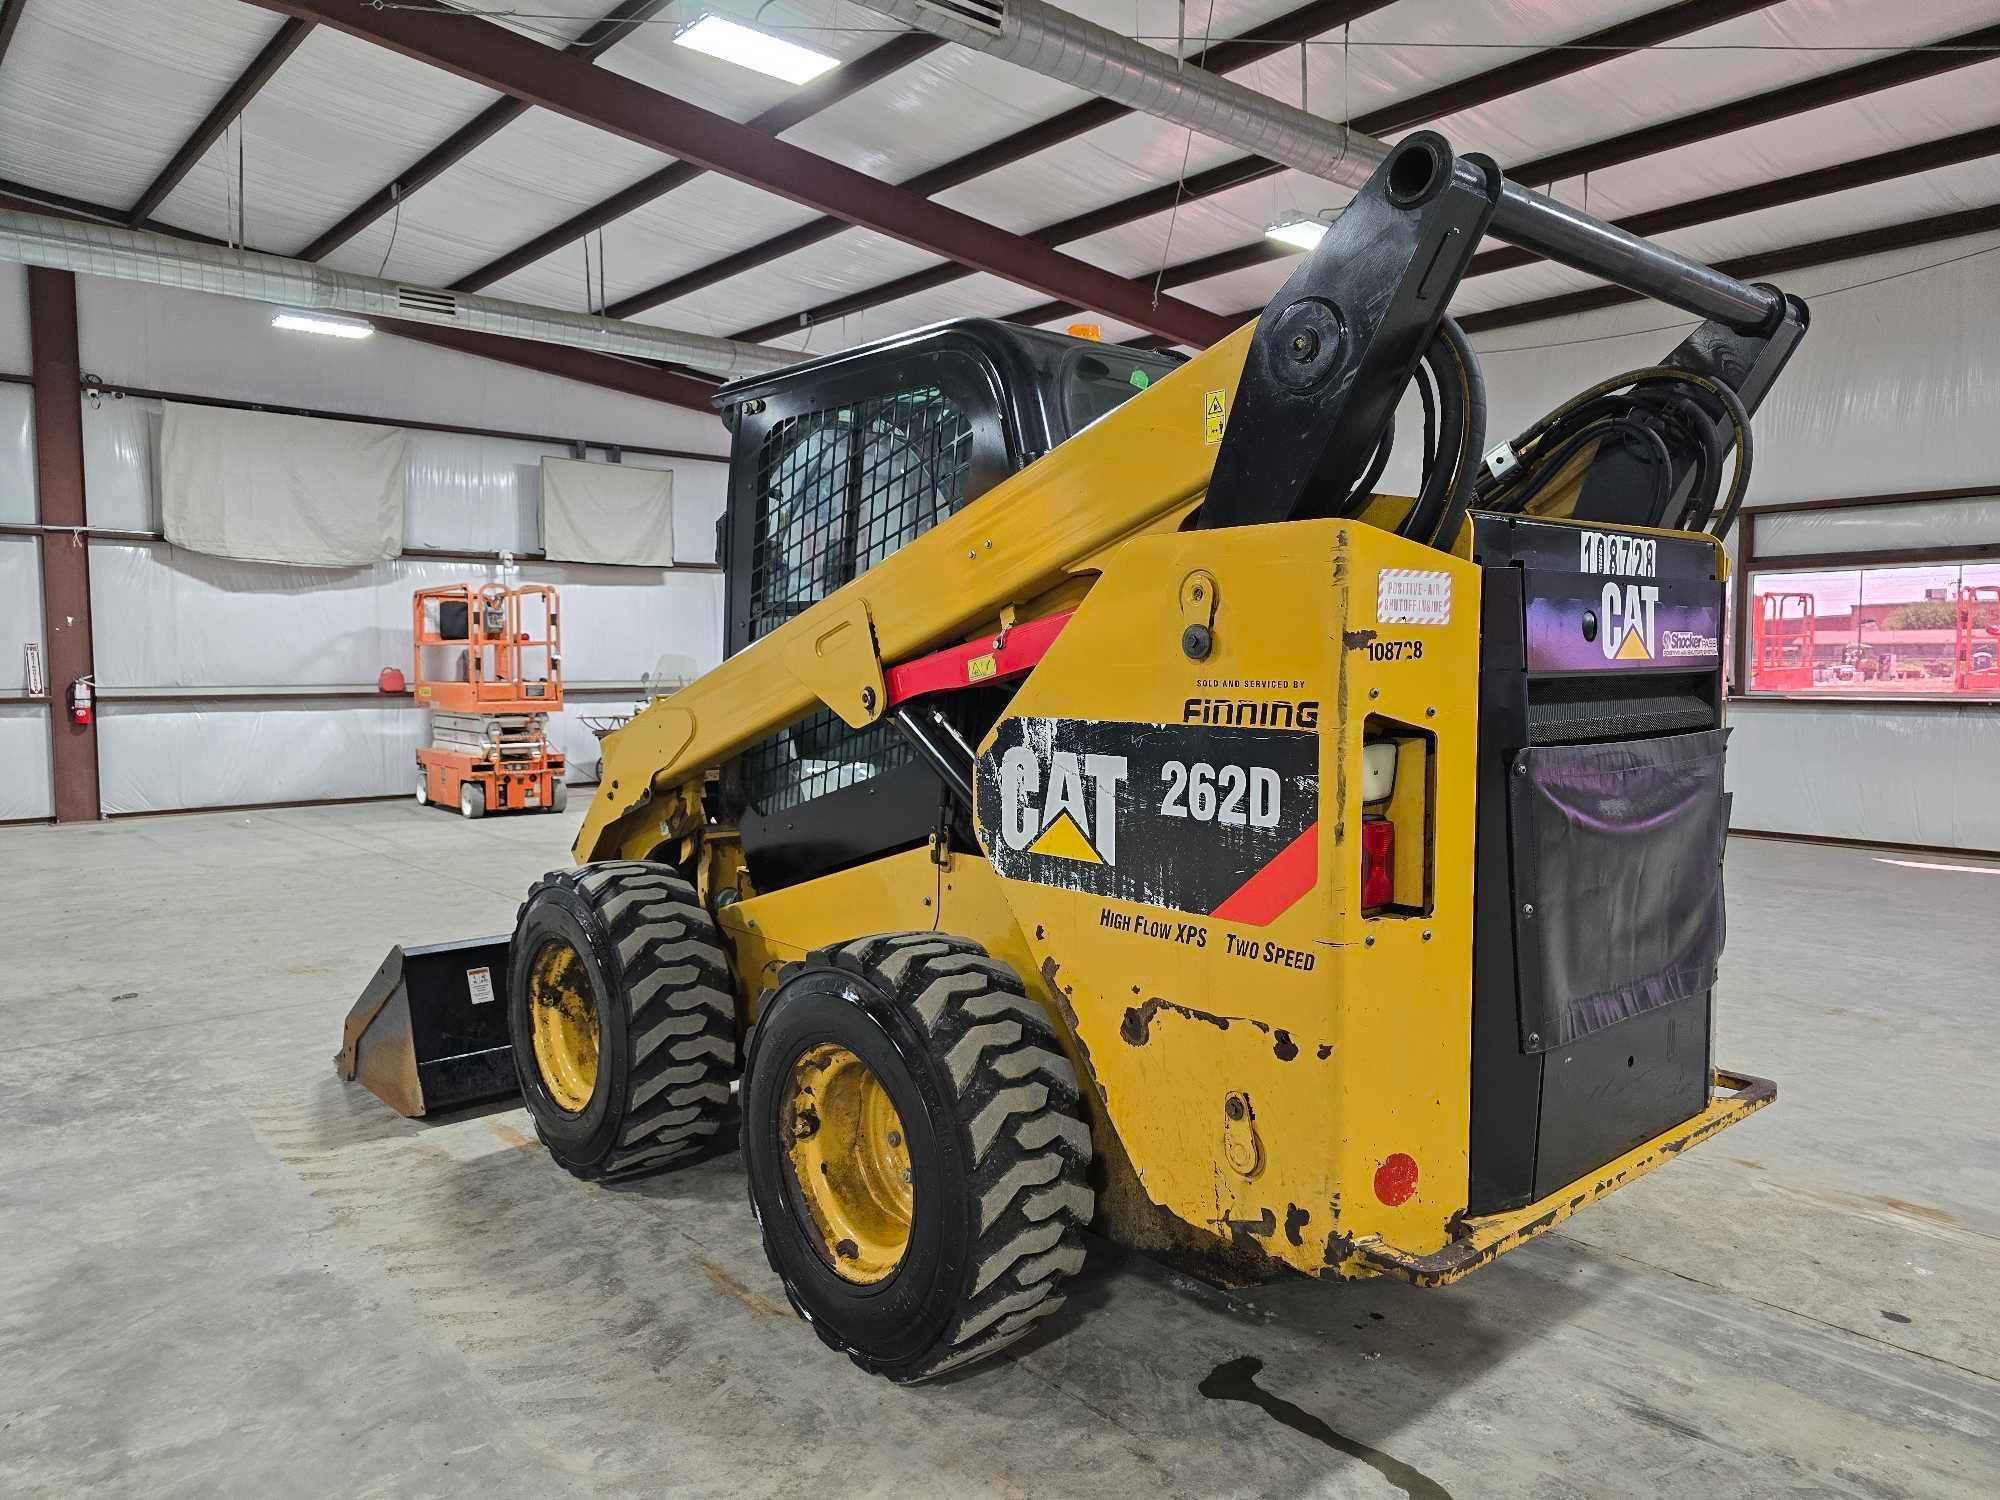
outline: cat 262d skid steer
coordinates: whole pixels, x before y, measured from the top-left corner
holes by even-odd
[[[1771,1100],[1771,1084],[1714,1066],[1711,1001],[1723,931],[1722,535],[1750,478],[1750,416],[1804,332],[1803,303],[1742,283],[1505,184],[1496,165],[1421,132],[1399,143],[1256,323],[1187,362],[990,323],[949,324],[723,389],[735,446],[726,534],[728,660],[606,739],[603,782],[566,868],[533,888],[505,951],[509,1030],[524,1094],[550,1155],[583,1179],[651,1168],[701,1150],[733,1116],[769,1262],[824,1341],[897,1381],[933,1376],[1006,1347],[1055,1309],[1085,1254],[1083,1228],[1237,1284],[1279,1272],[1448,1284]],[[1492,232],[1709,318],[1659,365],[1610,379],[1488,452],[1480,362],[1444,310],[1483,234]],[[1403,395],[1422,408],[1423,482],[1411,498],[1376,493]]]

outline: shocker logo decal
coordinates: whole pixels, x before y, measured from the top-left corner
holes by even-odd
[[[1059,719],[1004,720],[977,768],[975,803],[982,841],[1003,876],[1259,925],[1268,923],[1312,888],[1317,879],[1317,737],[1309,732],[1208,725],[1159,725]]]

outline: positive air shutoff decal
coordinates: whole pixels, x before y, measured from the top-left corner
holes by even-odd
[[[1310,732],[1199,725],[1167,725],[1033,718],[1004,720],[977,768],[976,807],[982,834],[995,868],[1006,877],[1259,926],[1267,924],[1311,889],[1317,877],[1317,736]]]

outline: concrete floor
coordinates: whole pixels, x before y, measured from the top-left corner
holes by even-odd
[[[841,1495],[1652,1496],[1990,1496],[2000,1492],[2000,1149],[1993,1060],[1999,1052],[2000,865],[1973,873],[1887,864],[1868,852],[1736,841],[1720,1059],[1781,1080],[1779,1104],[1452,1290],[1286,1283],[1240,1302],[1096,1262],[1046,1333],[1002,1363],[933,1387],[899,1391],[830,1356],[788,1312],[763,1260],[733,1155],[618,1190],[578,1185],[541,1158],[519,1109],[432,1125],[404,1122],[332,1077],[340,1017],[390,943],[504,930],[530,878],[562,862],[576,816],[468,822],[401,803],[0,831],[0,1495]]]

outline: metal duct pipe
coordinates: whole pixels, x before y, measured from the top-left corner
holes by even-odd
[[[166,235],[0,209],[0,260],[257,301],[283,308],[328,311],[454,327],[482,333],[688,366],[728,378],[768,373],[798,363],[801,356],[763,346],[506,300],[405,284],[264,253],[179,240]]]
[[[860,0],[864,6],[905,24],[1349,188],[1361,187],[1388,153],[1388,145],[1191,65],[1039,0]],[[1783,299],[1771,290],[1743,282],[1508,181],[1488,232],[1531,252],[1746,332],[1764,329],[1780,314]]]

